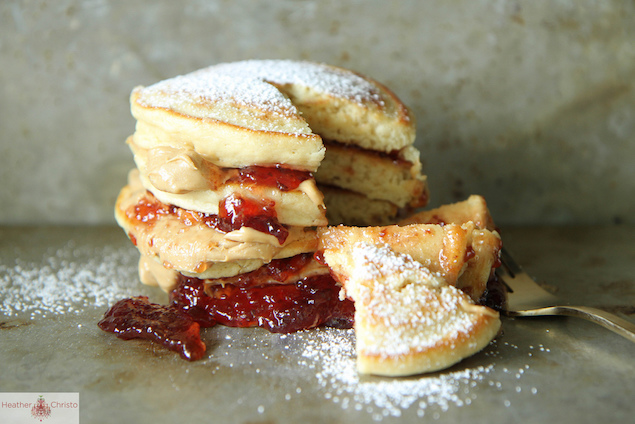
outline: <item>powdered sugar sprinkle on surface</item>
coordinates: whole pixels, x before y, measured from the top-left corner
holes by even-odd
[[[424,375],[414,378],[402,379],[363,377],[356,371],[354,334],[352,330],[345,331],[325,328],[306,333],[299,333],[291,336],[302,340],[304,347],[302,364],[315,370],[318,383],[324,392],[325,397],[340,405],[344,409],[352,409],[370,413],[377,422],[387,417],[399,417],[408,409],[415,409],[418,416],[446,411],[451,407],[459,407],[470,404],[475,398],[469,388],[484,381],[494,368],[493,364],[430,375]]]
[[[137,254],[134,247],[118,249],[108,245],[87,249],[70,239],[64,246],[45,252],[41,259],[25,259],[18,257],[11,263],[5,258],[0,263],[0,313],[7,317],[25,315],[31,318],[36,318],[73,313],[79,313],[91,308],[106,308],[121,298],[137,295],[144,289],[139,285],[136,269]]]
[[[355,335],[353,331],[324,328],[283,335],[250,329],[216,328],[209,329],[209,333],[224,335],[222,343],[216,341],[210,347],[210,360],[187,365],[184,372],[203,368],[206,388],[215,369],[221,374],[236,367],[236,377],[265,374],[273,389],[268,397],[278,404],[300,397],[300,387],[310,390],[353,416],[371,416],[376,422],[393,417],[437,419],[452,415],[459,408],[491,404],[509,407],[541,392],[541,386],[524,383],[526,378],[531,382],[535,374],[528,364],[551,351],[543,344],[526,346],[524,329],[512,327],[503,340],[494,343],[468,362],[441,373],[402,378],[375,378],[357,374],[355,355]],[[148,288],[139,284],[136,269],[138,255],[135,248],[118,232],[103,232],[91,230],[45,232],[37,237],[18,230],[3,232],[5,243],[0,245],[0,315],[5,317],[30,315],[35,318],[78,313],[85,309],[106,307],[123,297],[156,292],[157,288]],[[161,358],[152,357],[152,361],[160,360],[169,369],[173,364],[167,355]],[[174,387],[189,380],[176,378],[172,383]],[[516,336],[517,344],[508,343],[510,336]],[[174,358],[178,363],[177,370],[184,371],[179,358]],[[99,357],[95,359],[99,365],[104,358]],[[197,390],[196,386],[187,385],[188,389]]]

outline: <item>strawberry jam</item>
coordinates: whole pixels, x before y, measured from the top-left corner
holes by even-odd
[[[149,192],[136,204],[125,211],[129,219],[138,224],[152,225],[163,216],[170,215],[180,220],[183,225],[191,226],[199,223],[225,233],[237,230],[244,226],[252,228],[264,233],[270,234],[277,238],[280,244],[284,243],[289,233],[287,228],[278,221],[274,202],[261,199],[244,198],[234,194],[227,197],[220,202],[218,215],[189,210],[172,205],[163,204]]]
[[[237,175],[227,180],[230,182],[237,182],[246,186],[255,185],[277,188],[282,191],[288,191],[296,189],[302,182],[312,177],[311,173],[304,171],[285,169],[280,166],[271,167],[255,166],[249,166],[240,169]]]
[[[203,223],[211,228],[218,228],[218,217],[217,215],[183,209],[174,205],[168,205],[161,202],[149,192],[146,192],[145,196],[137,203],[129,208],[126,212],[127,217],[138,224],[144,223],[150,225],[152,225],[163,216],[173,216],[180,220],[185,226],[191,226],[198,222]]]
[[[275,203],[272,201],[243,198],[235,194],[232,194],[221,201],[219,211],[217,228],[224,232],[228,232],[239,229],[243,226],[253,228],[258,231],[275,236],[282,245],[290,232],[278,221],[275,209]]]
[[[277,261],[236,279],[232,285],[224,279],[223,284],[208,285],[201,279],[179,276],[179,285],[171,294],[171,299],[174,305],[191,315],[203,327],[213,326],[217,323],[235,327],[263,327],[272,332],[288,333],[323,325],[340,328],[352,328],[354,313],[354,305],[352,300],[339,300],[340,288],[329,273],[309,276],[292,283],[276,284],[275,281],[283,281],[296,271],[293,267],[302,267],[301,262],[309,260],[310,256],[300,255],[300,257]],[[289,264],[290,268],[285,268],[284,264]],[[260,285],[258,281],[267,281]]]
[[[148,302],[148,297],[141,296],[133,298],[120,300],[108,310],[98,325],[102,330],[113,333],[118,337],[125,340],[136,338],[146,339],[160,344],[173,351],[177,352],[185,359],[193,361],[202,358],[205,352],[206,348],[200,337],[200,325],[193,320],[191,316],[172,306],[161,305]]]
[[[174,206],[166,205],[160,202],[151,194],[148,191],[147,194],[136,204],[128,209],[126,213],[128,217],[138,223],[146,223],[152,225],[161,215],[177,214],[179,209]]]
[[[299,254],[289,258],[272,260],[271,262],[253,271],[229,277],[218,278],[214,280],[214,284],[223,286],[229,284],[242,288],[248,288],[272,284],[283,284],[295,278],[300,273],[302,269],[310,264],[312,256],[309,252],[304,254]]]
[[[498,311],[502,311],[507,309],[507,289],[505,285],[498,277],[496,273],[492,273],[492,275],[488,281],[485,291],[477,303],[481,305],[486,306]]]

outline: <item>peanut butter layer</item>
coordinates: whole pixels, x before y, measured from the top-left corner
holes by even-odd
[[[232,180],[238,173],[237,169],[219,167],[204,159],[192,149],[162,146],[147,149],[139,146],[135,141],[136,137],[130,137],[127,142],[133,152],[142,185],[154,194],[161,202],[178,206],[182,208],[212,214],[218,214],[220,202],[231,194],[265,200],[273,203],[280,223],[292,226],[315,226],[326,225],[325,209],[322,193],[317,189],[315,181],[311,175],[296,188],[284,191],[278,188],[256,184],[245,184]],[[281,169],[280,173],[294,171]]]
[[[183,273],[200,274],[214,267],[215,263],[232,264],[238,262],[238,267],[229,266],[229,276],[246,261],[251,269],[277,258],[283,258],[302,253],[315,251],[317,246],[316,232],[311,228],[288,226],[288,235],[282,243],[273,235],[261,232],[247,226],[230,232],[223,232],[209,226],[203,221],[194,219],[182,219],[172,213],[154,213],[152,219],[145,222],[137,217],[135,206],[157,200],[148,198],[149,194],[141,184],[134,170],[130,174],[129,184],[122,189],[116,202],[115,215],[118,223],[135,243],[141,254],[157,260],[166,268],[173,269]]]

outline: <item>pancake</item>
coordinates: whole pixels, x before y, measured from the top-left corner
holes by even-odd
[[[347,240],[342,244],[336,244],[323,250],[324,259],[337,279],[344,287],[347,296],[353,299],[355,307],[354,325],[356,338],[357,370],[362,373],[389,376],[403,376],[436,371],[444,369],[481,350],[496,336],[500,327],[499,314],[489,308],[477,305],[464,293],[408,255],[397,252],[376,240],[371,243],[367,241]]]
[[[401,150],[390,154],[347,146],[339,143],[327,142],[326,147],[326,155],[314,177],[318,184],[337,187],[361,194],[373,200],[382,200],[390,202],[400,209],[408,207],[412,209],[422,207],[427,204],[427,192],[426,177],[421,174],[421,165],[419,161],[419,152],[413,146],[408,146]]]
[[[433,209],[420,211],[410,216],[399,221],[399,225],[420,224],[441,224],[443,225],[448,223],[461,224],[471,221],[478,229],[486,229],[492,231],[496,231],[496,226],[488,208],[486,201],[482,196],[476,195],[472,195],[463,201],[445,205]]]
[[[318,185],[318,189],[324,194],[324,203],[327,205],[326,216],[330,226],[343,224],[354,226],[375,226],[392,224],[399,212],[399,208],[394,204],[388,201],[371,199],[362,194],[332,186],[322,185]]]
[[[350,328],[355,313],[360,371],[385,375],[401,375],[440,369],[480,349],[499,328],[497,314],[474,303],[483,293],[500,248],[500,236],[490,227],[482,228],[471,220],[453,224],[453,215],[464,217],[477,210],[465,206],[410,217],[414,222],[437,219],[436,224],[395,225],[397,219],[428,204],[428,189],[415,141],[415,123],[409,109],[388,89],[376,81],[346,69],[309,62],[266,60],[219,64],[131,91],[131,111],[138,124],[128,140],[136,165],[115,204],[115,218],[140,252],[139,273],[142,283],[159,287],[170,294],[171,306],[188,314],[200,325],[260,326],[274,332],[296,331],[322,325]],[[394,327],[390,314],[405,321]],[[394,285],[406,288],[404,293],[393,292]],[[404,351],[394,351],[394,345],[405,346]],[[367,269],[381,269],[371,276]]]
[[[220,64],[133,90],[130,100],[132,113],[137,120],[136,131],[129,141],[144,186],[163,202],[206,213],[216,213],[218,200],[239,187],[209,185],[210,177],[248,167],[267,167],[278,172],[312,172],[320,184],[346,190],[374,201],[384,201],[385,220],[394,221],[399,211],[423,207],[427,202],[426,176],[421,175],[419,152],[412,146],[415,136],[415,123],[408,108],[388,89],[376,81],[345,69],[311,62],[264,60]],[[326,224],[324,207],[333,209],[331,215],[342,219],[330,222],[367,225],[376,223],[376,214],[366,217],[361,213],[353,220],[338,211],[338,202],[324,201],[310,178],[302,187],[279,196],[277,192],[258,193],[281,205],[278,212],[281,221],[290,225],[320,226]]]
[[[415,137],[414,124],[408,110],[393,93],[380,84],[345,69],[308,62],[286,61],[244,61],[213,66],[149,86],[134,88],[131,97],[131,111],[137,122],[135,140],[143,149],[160,145],[179,146],[193,149],[205,159],[219,166],[234,168],[253,165],[270,166],[280,164],[291,168],[316,171],[325,153],[320,136],[369,149],[390,152],[411,145]]]
[[[359,242],[375,245],[386,245],[396,252],[408,255],[444,280],[446,284],[459,288],[468,294],[474,301],[478,301],[484,293],[493,268],[497,262],[501,243],[499,233],[478,229],[471,221],[461,225],[449,224],[443,226],[435,224],[416,224],[404,226],[358,227],[343,226],[318,228],[319,250],[340,250]]]

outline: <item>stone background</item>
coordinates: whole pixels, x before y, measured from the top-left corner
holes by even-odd
[[[462,199],[471,193],[484,194],[498,224],[588,224],[635,223],[635,1],[550,0],[520,1],[478,0],[410,1],[312,0],[191,0],[175,2],[147,0],[25,1],[7,0],[0,2],[0,224],[89,224],[114,223],[112,210],[115,198],[133,161],[124,139],[135,130],[127,98],[132,88],[220,62],[254,58],[308,59],[347,67],[366,74],[388,85],[412,108],[418,123],[417,143],[430,184],[433,206]]]

